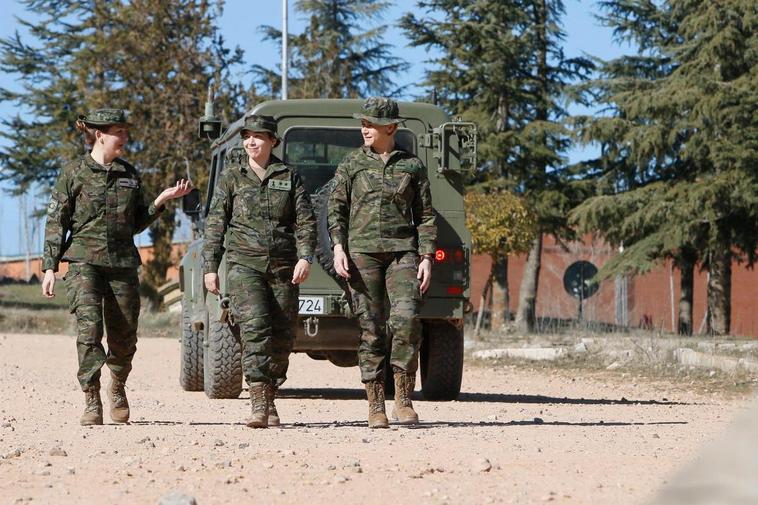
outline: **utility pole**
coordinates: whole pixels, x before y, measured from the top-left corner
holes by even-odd
[[[26,193],[23,193],[20,197],[22,225],[22,229],[25,258],[24,264],[25,266],[25,282],[29,282],[31,275],[30,258],[31,254],[30,249],[30,239],[28,218],[27,197]]]
[[[288,0],[282,0],[282,51],[281,74],[282,82],[281,89],[282,87],[281,98],[283,100],[287,100],[288,96]]]

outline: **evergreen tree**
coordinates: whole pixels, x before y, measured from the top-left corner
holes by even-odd
[[[382,25],[363,31],[362,27],[377,20],[386,9],[388,3],[375,0],[298,0],[295,5],[296,10],[310,21],[302,34],[289,36],[290,64],[288,98],[356,98],[374,95],[395,95],[400,91],[394,84],[394,78],[408,68],[408,64],[393,55],[392,46],[382,41],[386,26]],[[253,70],[258,84],[272,96],[277,96],[280,92],[281,73],[256,65]],[[263,27],[264,39],[281,42],[281,31],[273,27]]]
[[[418,7],[429,15],[421,18],[409,12],[400,22],[414,45],[437,49],[442,54],[430,62],[436,65],[427,73],[427,84],[437,89],[443,105],[451,112],[477,122],[480,128],[480,158],[485,161],[474,180],[487,186],[507,188],[522,195],[537,215],[537,234],[531,245],[521,286],[517,319],[521,331],[532,331],[535,326],[535,310],[543,233],[549,233],[568,238],[573,233],[566,223],[566,214],[582,197],[585,188],[563,156],[572,143],[571,132],[563,124],[568,114],[564,107],[569,84],[587,77],[593,64],[585,58],[566,58],[560,45],[564,35],[560,27],[560,18],[564,12],[563,2],[558,0],[485,0],[474,2],[459,0],[429,0],[418,2]],[[507,290],[507,278],[499,274],[498,290]]]
[[[604,149],[601,158],[595,161],[602,194],[587,201],[575,211],[572,219],[584,229],[598,231],[613,243],[623,243],[626,251],[603,268],[603,274],[645,271],[662,258],[671,257],[681,270],[681,285],[679,332],[692,332],[692,282],[694,265],[699,260],[709,271],[708,308],[711,331],[721,334],[729,333],[729,286],[733,250],[743,254],[751,265],[755,258],[758,207],[755,167],[758,132],[755,116],[756,39],[754,29],[758,19],[753,2],[736,0],[717,5],[691,0],[672,0],[663,3],[614,1],[603,2],[604,19],[619,39],[633,41],[640,47],[640,55],[614,60],[603,65],[603,78],[592,84],[608,113],[605,117],[580,120],[585,139],[600,142]]]
[[[209,83],[214,82],[220,100],[231,113],[240,108],[235,97],[242,95],[240,88],[228,84],[228,70],[241,59],[241,51],[228,51],[213,24],[223,5],[219,2],[188,0],[136,0],[126,3],[103,0],[25,0],[26,7],[40,17],[34,22],[20,21],[29,31],[33,41],[27,42],[18,35],[0,42],[0,65],[4,71],[18,75],[23,85],[21,92],[0,89],[0,99],[14,103],[20,111],[12,118],[2,118],[3,134],[10,146],[0,149],[0,160],[4,167],[2,178],[11,181],[18,192],[27,191],[33,183],[52,184],[64,162],[83,152],[81,138],[72,127],[78,113],[101,107],[129,108],[133,125],[127,159],[139,169],[148,194],[155,194],[178,179],[190,175],[198,187],[206,183],[207,146],[195,139],[196,119],[202,112],[202,105]],[[175,228],[175,210],[171,205],[149,231],[154,247],[154,257],[146,265],[145,278],[153,287],[162,284],[168,267],[172,264],[171,241]]]

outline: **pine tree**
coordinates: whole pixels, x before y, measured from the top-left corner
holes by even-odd
[[[394,78],[408,68],[408,64],[393,55],[392,45],[382,41],[386,26],[382,25],[363,31],[361,27],[379,20],[388,3],[375,0],[298,0],[294,8],[310,22],[302,34],[289,36],[290,66],[288,94],[290,98],[356,98],[374,95],[395,95],[400,91],[394,84]],[[280,93],[280,73],[260,66],[254,66],[257,83],[273,97]],[[273,27],[263,27],[264,39],[281,42],[281,31]]]
[[[4,71],[18,75],[24,87],[19,93],[0,89],[0,99],[14,103],[20,111],[15,117],[2,119],[3,129],[0,133],[10,144],[0,150],[0,160],[4,167],[2,178],[10,181],[19,193],[27,191],[33,183],[52,184],[64,162],[83,152],[83,144],[72,126],[78,114],[100,107],[129,108],[133,125],[127,159],[139,169],[148,194],[155,194],[178,179],[190,175],[198,186],[205,185],[206,146],[194,139],[197,118],[202,112],[202,105],[208,85],[213,81],[219,98],[233,114],[241,106],[234,97],[242,95],[240,88],[228,83],[228,70],[241,59],[241,52],[227,50],[213,23],[223,4],[206,1],[136,0],[127,3],[98,0],[25,0],[26,7],[40,18],[33,23],[20,21],[29,29],[32,41],[26,42],[17,34],[12,38],[0,41],[0,65]],[[163,283],[167,268],[172,264],[171,241],[175,227],[175,209],[169,205],[164,216],[151,227],[150,234],[154,247],[154,258],[146,264],[145,278],[153,287]]]
[[[692,273],[697,260],[710,271],[708,291],[711,330],[722,335],[729,332],[729,281],[733,251],[741,252],[751,265],[755,258],[758,207],[755,167],[758,132],[754,111],[758,95],[755,89],[756,10],[750,1],[733,0],[717,5],[691,0],[674,0],[662,3],[614,1],[603,2],[604,19],[619,39],[633,41],[640,47],[640,55],[614,60],[603,65],[603,79],[593,84],[608,116],[580,121],[585,138],[603,144],[603,154],[596,164],[601,195],[587,201],[574,212],[573,220],[584,229],[598,231],[612,242],[625,244],[625,252],[604,267],[602,274],[645,271],[664,258],[672,258],[682,272],[679,332],[692,332]]]
[[[566,58],[561,47],[563,36],[559,21],[564,11],[562,1],[488,0],[473,2],[458,0],[431,0],[418,2],[418,7],[430,15],[421,18],[409,12],[400,22],[414,45],[438,49],[441,55],[431,61],[435,66],[427,74],[426,83],[437,90],[443,106],[451,112],[477,122],[480,128],[480,156],[484,163],[472,182],[485,183],[485,187],[503,187],[520,193],[536,213],[538,232],[531,245],[520,293],[517,320],[522,331],[533,331],[536,320],[535,310],[543,233],[550,233],[569,238],[573,232],[566,224],[566,212],[582,198],[584,187],[563,156],[572,143],[571,133],[564,124],[567,114],[564,104],[569,84],[586,77],[593,66],[586,58]],[[498,289],[505,290],[507,279],[501,274]]]

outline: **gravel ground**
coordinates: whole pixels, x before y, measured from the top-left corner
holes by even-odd
[[[178,387],[179,345],[175,339],[141,339],[128,389],[132,412],[132,424],[80,427],[78,421],[84,401],[75,379],[76,355],[72,336],[0,334],[0,503],[119,503],[152,504],[174,489],[196,497],[198,505],[235,503],[331,505],[335,499],[365,505],[394,503],[465,504],[509,503],[614,504],[645,504],[680,467],[693,460],[702,445],[718,436],[733,417],[747,405],[745,399],[691,391],[663,382],[626,382],[617,375],[592,374],[585,377],[568,370],[540,370],[501,366],[466,365],[461,399],[452,403],[415,401],[422,422],[419,426],[372,430],[365,427],[367,408],[356,368],[343,369],[296,354],[292,359],[289,378],[277,403],[284,425],[279,429],[251,430],[242,424],[250,405],[245,391],[238,400],[208,400],[203,393],[185,393]]]

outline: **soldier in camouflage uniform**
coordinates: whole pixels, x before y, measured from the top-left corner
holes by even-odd
[[[191,190],[189,181],[179,181],[176,186],[165,190],[152,202],[147,199],[138,174],[134,167],[119,158],[128,140],[128,125],[125,111],[117,109],[100,109],[79,118],[75,127],[84,134],[86,143],[92,146],[92,150],[64,166],[53,188],[47,215],[42,268],[45,273],[42,286],[43,296],[54,297],[55,274],[61,261],[69,262],[68,271],[64,277],[68,293],[70,311],[75,314],[77,323],[78,379],[85,394],[85,410],[80,420],[81,425],[103,424],[102,403],[100,397],[100,377],[103,364],[107,364],[111,372],[111,383],[108,389],[111,419],[116,422],[128,422],[129,407],[124,388],[136,349],[136,334],[140,306],[137,271],[141,260],[133,241],[133,235],[145,229],[159,216],[167,199],[180,197]],[[107,336],[108,352],[102,345],[104,326]]]
[[[240,156],[230,158],[216,185],[205,229],[205,238],[203,250],[204,282],[210,292],[219,294],[218,267],[225,250],[228,268],[226,290],[230,297],[232,315],[239,326],[243,348],[243,372],[251,395],[251,416],[246,423],[250,427],[262,428],[279,425],[280,421],[274,402],[277,389],[285,380],[294,339],[298,305],[299,285],[307,278],[313,258],[316,238],[316,222],[309,198],[298,173],[270,153],[278,143],[276,120],[271,116],[251,115],[246,118],[241,133],[244,151]]]
[[[364,103],[361,114],[353,114],[361,122],[364,145],[344,158],[336,170],[336,185],[328,203],[328,224],[334,251],[334,266],[338,274],[348,280],[354,310],[361,328],[361,339],[359,347],[359,364],[369,403],[368,423],[370,428],[383,428],[388,426],[384,402],[384,371],[387,341],[386,326],[388,321],[392,337],[387,366],[392,366],[395,385],[395,399],[394,418],[405,425],[419,422],[410,399],[415,383],[418,353],[422,334],[418,315],[422,297],[431,280],[431,260],[435,251],[436,229],[427,170],[421,160],[412,154],[395,148],[394,136],[401,121],[397,103],[389,98],[371,97]],[[385,295],[389,300],[389,314],[385,313]]]

